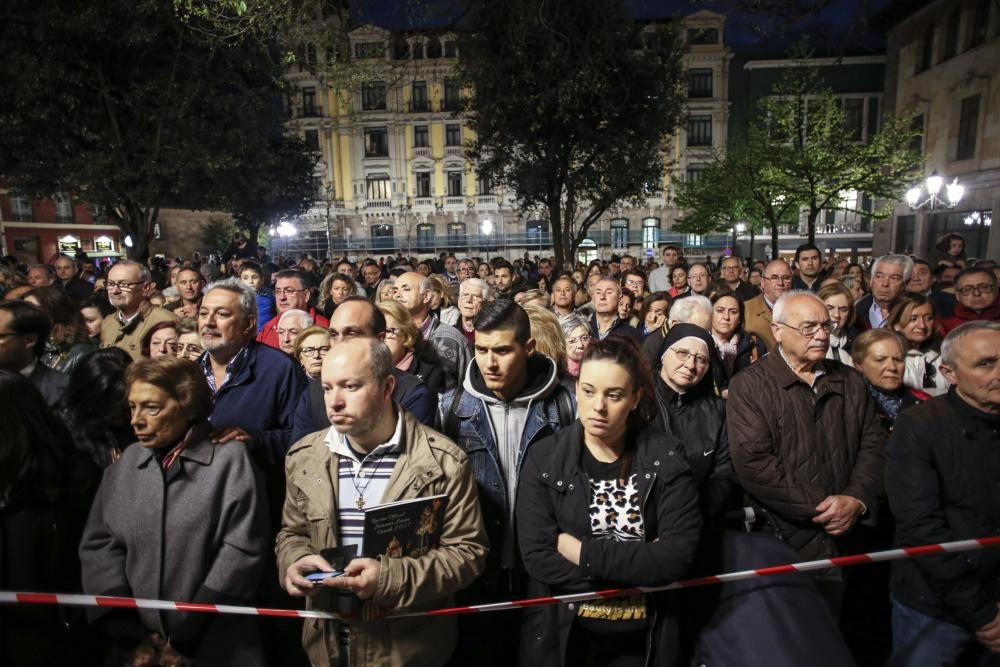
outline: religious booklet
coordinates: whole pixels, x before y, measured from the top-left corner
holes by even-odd
[[[405,556],[420,557],[439,545],[444,521],[444,515],[448,500],[446,494],[392,502],[364,509],[363,553],[367,557],[374,558],[380,556],[400,558]]]

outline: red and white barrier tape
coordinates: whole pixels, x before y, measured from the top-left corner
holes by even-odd
[[[760,568],[678,581],[665,586],[612,589],[565,595],[442,609],[394,615],[386,618],[454,615],[507,610],[579,602],[644,593],[660,592],[797,572],[805,572],[872,563],[1000,547],[1000,537],[986,537],[975,539],[896,549]],[[117,597],[54,593],[0,592],[0,604],[23,605],[47,605],[147,609],[157,610],[295,618],[341,619],[341,615],[320,611],[250,607]]]

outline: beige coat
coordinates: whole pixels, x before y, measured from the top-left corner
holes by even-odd
[[[772,312],[765,301],[762,293],[744,303],[744,328],[747,332],[755,334],[765,342],[768,350],[773,350],[776,342],[771,328],[772,318]]]
[[[142,359],[141,346],[142,339],[155,324],[164,321],[176,321],[177,317],[169,311],[145,302],[141,309],[137,319],[124,326],[118,318],[118,313],[114,312],[105,317],[102,322],[100,338],[100,347],[105,348],[115,346],[119,347],[129,353],[135,361]]]
[[[440,608],[453,605],[453,594],[471,584],[482,572],[488,547],[475,484],[465,453],[450,440],[420,423],[408,412],[403,411],[403,448],[382,501],[386,502],[445,493],[449,497],[440,547],[419,558],[382,558],[380,574],[374,596],[368,605],[380,605],[388,613]],[[325,447],[326,430],[311,434],[293,445],[286,458],[286,497],[276,545],[279,578],[283,580],[288,567],[301,558],[337,544],[337,486],[339,457]],[[444,664],[452,654],[457,640],[457,625],[454,617],[352,622],[350,664],[354,667],[405,667]],[[335,621],[305,619],[302,642],[313,666],[325,667],[338,665],[339,656]],[[335,611],[335,592],[323,590],[308,599],[306,608]]]

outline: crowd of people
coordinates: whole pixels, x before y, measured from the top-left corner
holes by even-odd
[[[883,549],[993,536],[1000,533],[1000,305],[997,262],[965,258],[963,243],[946,238],[947,255],[927,260],[896,253],[857,263],[802,244],[790,260],[748,261],[733,255],[693,262],[671,244],[648,260],[625,255],[559,268],[551,257],[363,259],[272,258],[243,239],[216,261],[202,257],[119,261],[104,268],[71,256],[33,267],[0,259],[0,588],[338,612],[343,620],[279,619],[128,608],[0,607],[0,663],[12,665],[315,665],[341,667],[433,665],[1000,665],[1000,550],[953,554],[705,587],[459,616],[420,615],[438,608],[619,588],[658,587],[684,578]],[[365,553],[364,508],[437,494],[448,497],[439,546],[421,555]],[[327,549],[354,545],[361,556],[335,564]]]

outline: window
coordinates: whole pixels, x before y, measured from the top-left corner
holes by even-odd
[[[958,50],[961,10],[957,8],[951,12],[948,18],[945,31],[945,38],[941,60],[943,62],[955,56]]]
[[[315,129],[309,129],[304,131],[304,140],[309,150],[317,152],[320,151],[319,131]]]
[[[373,42],[364,42],[355,44],[355,59],[380,58],[385,56],[385,43],[378,41]]]
[[[688,118],[687,129],[687,146],[692,147],[712,147],[712,120],[711,116],[692,116]]]
[[[386,84],[382,81],[371,81],[362,84],[362,110],[366,111],[377,110],[386,110]]]
[[[388,157],[388,150],[387,129],[384,127],[375,127],[373,128],[365,128],[364,132],[365,148],[365,158],[380,157]]]
[[[305,48],[305,65],[310,70],[314,70],[318,63],[317,48],[315,44],[308,44]]]
[[[449,58],[456,58],[458,54],[457,42],[453,40],[449,40],[444,42],[444,57]]]
[[[864,109],[864,98],[844,98],[842,108],[843,114],[844,130],[849,140],[859,142],[863,139]]]
[[[700,181],[706,169],[706,164],[694,163],[696,164],[688,164],[686,171],[686,181],[690,183],[696,183]]]
[[[536,245],[540,246],[548,240],[545,237],[545,226],[546,224],[544,220],[530,220],[526,222],[527,245]]]
[[[453,222],[448,224],[448,236],[447,241],[449,247],[463,247],[467,246],[467,228],[465,223],[461,222]]]
[[[970,48],[983,43],[986,39],[989,24],[991,0],[976,0],[974,17],[974,21],[970,31]]]
[[[461,107],[461,103],[460,88],[457,81],[448,79],[444,83],[444,111],[458,111]]]
[[[488,173],[481,173],[478,175],[477,186],[477,191],[479,195],[492,195],[494,192],[494,186],[492,176]]]
[[[33,217],[31,202],[28,197],[22,196],[12,196],[11,199],[12,212],[14,220],[19,222],[32,221]]]
[[[371,245],[373,249],[390,249],[394,247],[394,229],[392,225],[386,224],[375,224],[370,227]]]
[[[366,177],[366,191],[367,199],[372,200],[386,200],[391,198],[391,189],[389,176],[386,174],[377,174]]]
[[[694,234],[686,234],[684,238],[684,245],[687,247],[698,247],[704,245],[704,237],[700,235]]]
[[[424,59],[424,42],[422,38],[417,38],[412,44],[411,51],[412,49],[412,59]]]
[[[430,223],[421,223],[416,226],[417,242],[417,246],[418,250],[432,250],[434,246],[435,226]]]
[[[58,195],[54,197],[54,201],[56,208],[56,222],[62,224],[68,224],[73,222],[73,213],[72,204],[70,198],[64,195]]]
[[[408,60],[410,57],[410,45],[404,36],[398,35],[393,40],[392,52],[394,60]]]
[[[643,248],[649,250],[654,250],[659,246],[660,228],[660,219],[655,217],[648,217],[643,219],[642,224],[642,236]]]
[[[711,68],[704,69],[693,69],[688,71],[688,98],[694,99],[703,98],[711,98],[713,95],[713,73]]]
[[[426,43],[426,57],[429,59],[434,59],[442,57],[442,48],[440,39],[436,37],[430,37]]]
[[[628,245],[628,220],[624,218],[615,218],[610,221],[611,237],[611,245],[612,249],[627,249]]]
[[[462,172],[459,170],[452,170],[447,172],[447,193],[449,197],[459,197],[463,195],[462,188]]]
[[[980,94],[962,100],[960,115],[959,128],[956,156],[956,161],[975,158],[976,149],[980,100]]]
[[[935,24],[931,23],[927,28],[925,32],[922,45],[922,49],[918,73],[925,71],[931,67],[933,63],[934,39]]]
[[[313,117],[317,115],[316,94],[316,89],[313,87],[309,87],[302,90],[302,117]]]
[[[414,126],[414,147],[419,148],[424,148],[429,146],[429,135],[428,126],[424,125]]]
[[[705,28],[701,29],[695,28],[687,29],[687,43],[693,45],[712,45],[717,44],[719,40],[718,35],[718,30],[714,28]]]
[[[429,111],[429,104],[427,92],[427,86],[425,81],[416,81],[412,83],[411,92],[411,111],[416,112],[424,112]]]
[[[924,124],[925,121],[924,116],[925,115],[921,114],[914,117],[911,124],[911,129],[918,134],[915,135],[910,145],[910,149],[915,152],[923,152],[923,146]]]
[[[461,124],[446,124],[446,129],[445,146],[461,146]]]
[[[423,171],[421,172],[416,172],[416,198],[431,198],[431,173],[427,171]]]

